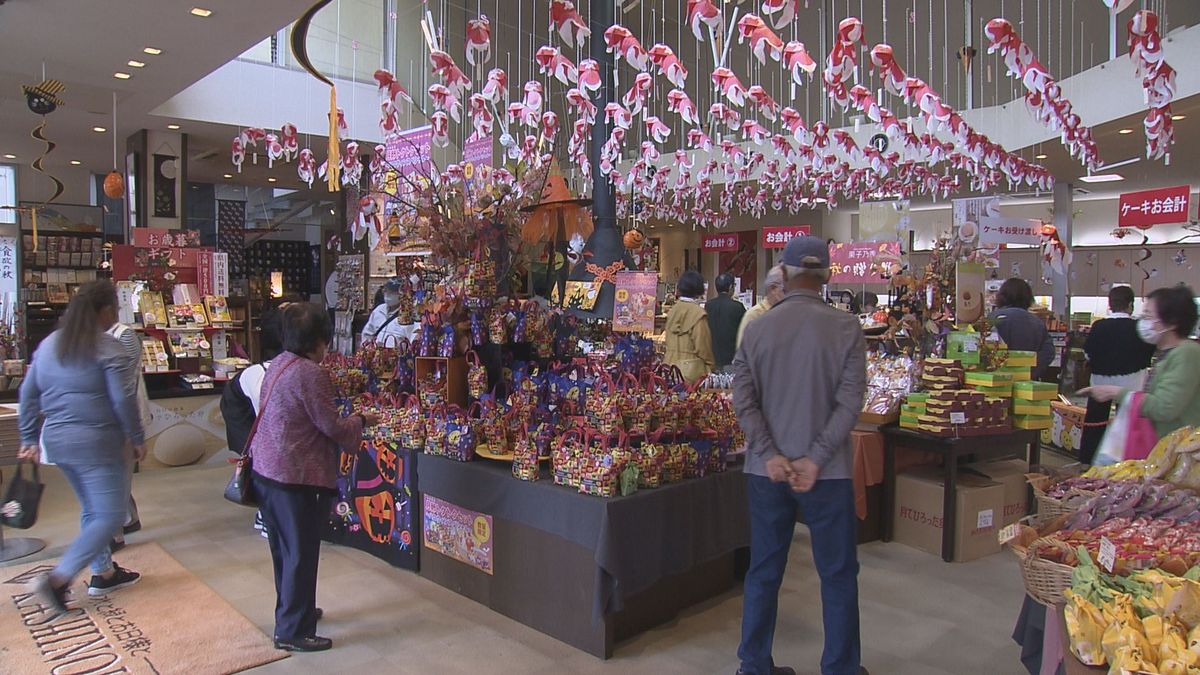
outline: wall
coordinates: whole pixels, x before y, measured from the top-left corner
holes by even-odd
[[[73,204],[88,205],[92,204],[91,174],[86,167],[68,166],[51,166],[46,171],[64,183],[64,192],[56,201],[63,204]],[[32,201],[39,202],[50,197],[53,191],[53,185],[49,178],[36,172],[26,163],[17,164],[17,179],[18,201]]]

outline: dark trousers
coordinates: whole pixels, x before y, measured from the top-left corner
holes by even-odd
[[[820,578],[824,631],[824,648],[821,664],[822,675],[857,675],[860,667],[860,645],[857,576],[859,568],[856,549],[857,525],[852,480],[819,480],[809,493],[794,493],[786,483],[774,483],[762,476],[747,475],[747,486],[751,531],[751,560],[744,584],[744,601],[741,642],[738,652],[742,672],[752,675],[769,675],[773,666],[772,650],[778,607],[778,597],[796,524],[797,507],[801,510],[810,529],[813,558]]]
[[[314,636],[316,629],[316,592],[322,522],[328,517],[330,500],[318,489],[288,489],[258,481],[255,485],[268,535],[274,570],[274,578],[277,595],[274,636],[282,641]]]
[[[1079,461],[1091,465],[1106,430],[1108,426],[1098,425],[1096,426],[1084,426],[1082,431]],[[1101,402],[1089,397],[1087,402],[1085,418],[1085,423],[1108,421],[1110,415],[1112,401]]]

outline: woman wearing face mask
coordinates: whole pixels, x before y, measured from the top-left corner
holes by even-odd
[[[387,347],[394,347],[401,339],[412,340],[419,324],[409,324],[410,316],[400,316],[398,311],[401,300],[402,285],[399,279],[388,279],[381,289],[383,301],[373,309],[361,335],[361,343],[367,343],[373,341]]]
[[[1154,291],[1147,297],[1142,318],[1138,319],[1137,330],[1141,339],[1156,346],[1157,352],[1145,386],[1140,413],[1152,422],[1160,439],[1181,427],[1200,425],[1200,344],[1190,339],[1198,318],[1194,296],[1190,288],[1180,285],[1170,288],[1161,288]],[[1129,390],[1113,385],[1097,385],[1080,391],[1099,401],[1109,401],[1123,397]]]

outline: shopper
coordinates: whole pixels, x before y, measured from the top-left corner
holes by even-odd
[[[275,619],[275,646],[280,650],[307,652],[331,649],[332,640],[316,636],[316,624],[322,613],[315,605],[321,526],[330,513],[330,498],[335,492],[336,465],[339,447],[358,447],[364,427],[375,424],[373,416],[340,417],[334,405],[334,388],[328,372],[320,366],[332,336],[327,312],[313,303],[293,303],[284,308],[282,318],[284,352],[273,360],[263,383],[258,426],[248,443],[257,494],[269,536],[277,596]]]
[[[117,321],[117,296],[112,283],[104,279],[82,285],[70,302],[59,327],[39,345],[20,391],[21,460],[38,461],[42,445],[48,461],[57,465],[76,494],[81,506],[81,529],[52,572],[38,580],[35,588],[42,604],[60,613],[65,611],[66,591],[78,573],[90,562],[92,574],[87,594],[100,596],[138,582],[140,575],[113,563],[109,543],[125,522],[129,499],[129,463],[145,457],[144,434],[135,397],[127,395],[129,362],[119,341],[104,332]]]
[[[993,323],[996,332],[1010,350],[1036,352],[1037,356],[1036,366],[1032,372],[1033,379],[1038,380],[1045,374],[1054,358],[1054,345],[1044,321],[1028,310],[1033,304],[1033,292],[1028,282],[1019,278],[1010,278],[1002,284],[996,299],[996,308],[988,319]]]
[[[1142,317],[1137,322],[1137,330],[1141,339],[1157,348],[1153,365],[1147,377],[1139,413],[1151,421],[1160,439],[1182,427],[1200,425],[1200,345],[1190,338],[1197,323],[1197,308],[1192,290],[1183,284],[1174,287],[1157,289],[1147,297]],[[1086,388],[1079,392],[1103,403],[1123,397],[1131,388],[1105,384]]]
[[[879,300],[878,295],[873,292],[864,290],[854,296],[853,313],[861,315],[874,315],[878,310]]]
[[[133,327],[117,322],[106,332],[118,340],[122,347],[126,361],[124,367],[127,377],[125,384],[125,395],[134,397],[137,402],[139,415],[144,431],[148,429],[150,422],[149,401],[142,373],[142,360],[141,341]],[[128,462],[130,489],[127,515],[121,530],[116,533],[111,544],[111,551],[115,553],[125,547],[125,535],[140,531],[141,525],[137,505],[132,493],[132,477],[136,462]]]
[[[395,347],[399,339],[411,339],[415,329],[409,322],[409,317],[401,317],[398,312],[401,302],[402,285],[399,279],[391,278],[381,288],[383,302],[376,305],[370,314],[367,322],[362,331],[361,340],[364,344],[373,340],[384,346]]]
[[[746,327],[752,322],[762,316],[783,298],[784,294],[782,273],[779,267],[772,267],[767,273],[764,281],[765,293],[760,301],[746,312],[738,329],[737,338],[737,347],[740,348]]]
[[[1139,337],[1136,322],[1131,316],[1134,304],[1134,293],[1129,286],[1115,286],[1108,293],[1109,316],[1094,323],[1089,332],[1083,348],[1090,366],[1092,385],[1113,385],[1124,388],[1140,388],[1156,348]],[[1079,460],[1085,464],[1091,464],[1106,428],[1103,424],[1110,416],[1112,402],[1089,398],[1082,435]]]
[[[713,371],[715,362],[710,331],[703,303],[705,288],[703,279],[698,272],[689,269],[681,275],[677,284],[678,300],[668,314],[665,329],[665,363],[679,368],[685,380],[690,383],[704,378]]]
[[[231,451],[240,454],[244,453],[251,428],[260,409],[260,392],[265,374],[272,361],[282,350],[281,312],[289,303],[284,302],[276,308],[268,308],[261,317],[260,350],[262,361],[252,365],[236,374],[223,390],[220,408],[225,425],[228,446]],[[263,524],[262,513],[260,509],[255,516],[254,527],[261,532],[262,537],[267,538],[268,532]]]
[[[721,370],[729,366],[732,362],[736,352],[738,331],[746,311],[745,305],[732,297],[735,280],[733,275],[727,272],[719,275],[715,281],[717,296],[709,300],[705,306],[709,324],[715,368]]]
[[[859,675],[861,669],[856,549],[857,528],[849,435],[858,419],[866,387],[865,344],[857,317],[826,305],[819,292],[830,276],[828,246],[819,238],[804,236],[790,240],[783,251],[781,271],[787,295],[747,329],[735,362],[734,405],[747,441],[746,471],[751,533],[751,559],[745,582],[739,673],[750,675],[791,675],[794,670],[774,667],[772,652],[779,595],[799,507],[810,530],[813,559],[820,578],[825,638],[821,667],[822,675]]]

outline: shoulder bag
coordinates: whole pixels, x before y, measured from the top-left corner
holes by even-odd
[[[45,487],[40,480],[37,463],[32,463],[32,479],[26,479],[23,473],[24,462],[17,464],[16,472],[0,503],[0,523],[6,526],[19,529],[28,529],[36,523],[40,501]]]

